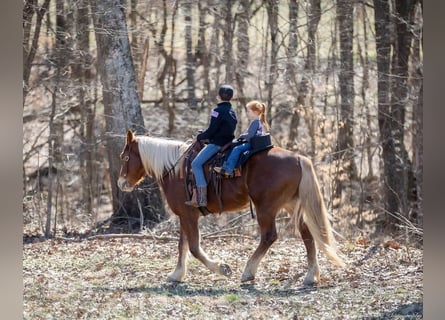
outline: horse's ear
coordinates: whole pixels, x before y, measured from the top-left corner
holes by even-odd
[[[134,135],[133,130],[132,132],[129,128],[127,131],[127,139],[126,143],[129,144],[134,140]]]

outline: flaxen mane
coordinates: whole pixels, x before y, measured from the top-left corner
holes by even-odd
[[[159,181],[163,179],[163,175],[167,170],[171,174],[177,173],[179,166],[178,166],[180,158],[188,146],[188,144],[180,141],[164,139],[147,136],[137,136],[136,140],[138,143],[139,151],[143,165],[146,171],[152,173],[154,179]]]

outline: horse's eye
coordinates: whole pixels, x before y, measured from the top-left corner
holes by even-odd
[[[127,162],[129,160],[129,156],[127,156],[129,155],[125,156],[123,160]]]

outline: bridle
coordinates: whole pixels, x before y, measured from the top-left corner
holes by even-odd
[[[128,152],[126,156],[122,159],[121,160],[123,161],[122,176],[127,179],[128,171],[128,163],[130,159],[131,148],[131,144],[128,144]],[[167,176],[174,170],[176,166],[181,160],[181,158],[193,148],[195,143],[192,143],[180,156],[172,166],[163,174],[163,178]],[[154,185],[156,185],[156,181],[144,188],[138,187],[137,189],[141,190],[150,188]]]
[[[130,159],[131,148],[131,144],[129,144],[128,153],[122,160],[123,161],[124,161],[126,171],[122,170],[123,172],[123,177],[125,177],[126,179],[128,172],[128,163]]]

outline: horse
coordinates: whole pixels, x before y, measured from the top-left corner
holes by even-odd
[[[287,211],[300,234],[307,252],[308,270],[303,282],[305,286],[316,284],[320,278],[320,270],[317,257],[317,248],[323,252],[332,264],[341,267],[346,265],[337,253],[333,231],[312,163],[309,158],[279,147],[274,147],[254,154],[241,167],[242,176],[223,179],[221,187],[221,200],[225,212],[241,211],[249,206],[249,201],[253,202],[260,231],[259,245],[248,260],[241,277],[242,283],[254,280],[260,263],[271,245],[277,240],[276,217],[281,209]],[[125,147],[120,155],[121,165],[117,185],[124,192],[131,192],[142,180],[146,174],[150,176],[157,182],[170,209],[179,217],[180,233],[178,248],[178,259],[176,267],[167,277],[167,281],[182,282],[186,276],[187,268],[188,251],[214,273],[228,277],[232,274],[231,267],[209,257],[201,247],[198,221],[202,215],[199,209],[185,204],[186,198],[186,190],[179,163],[190,143],[165,138],[135,135],[131,130],[127,130]],[[216,193],[208,191],[208,210],[213,213],[219,212],[219,202]],[[206,176],[209,177],[209,168],[205,167]]]

